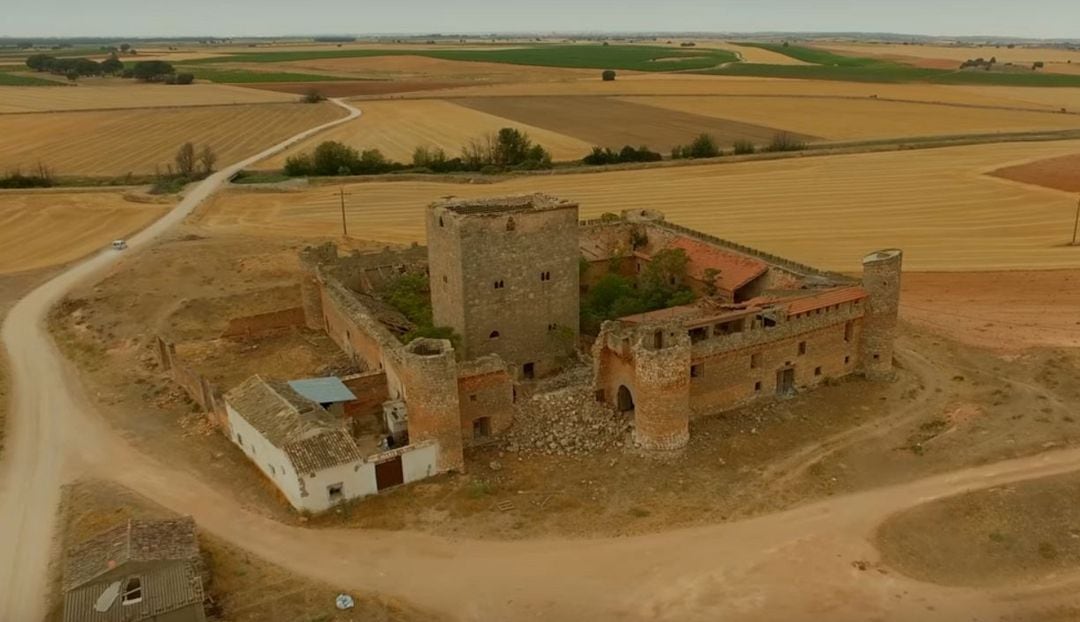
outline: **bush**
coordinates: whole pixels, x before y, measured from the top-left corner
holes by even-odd
[[[595,334],[604,321],[639,313],[688,304],[694,300],[694,295],[686,283],[686,268],[689,260],[683,249],[668,249],[657,253],[645,267],[636,283],[630,278],[612,272],[602,277],[581,300],[581,330],[587,334]]]
[[[703,133],[698,136],[689,146],[689,158],[707,158],[719,156],[721,153],[714,140],[711,135]]]
[[[649,162],[662,160],[662,154],[649,150],[645,145],[637,148],[627,145],[617,153],[608,148],[594,147],[591,153],[582,159],[583,163],[589,165],[602,165],[629,162]]]
[[[782,132],[775,135],[769,144],[762,150],[768,152],[782,152],[803,150],[807,147],[804,142],[785,132]]]
[[[306,176],[314,174],[314,165],[312,157],[306,153],[302,153],[287,157],[284,169],[285,174],[293,177]]]
[[[193,83],[195,78],[194,74],[188,73],[181,73],[176,75],[175,84],[182,85],[189,85]]]
[[[312,104],[322,102],[327,99],[319,90],[312,88],[307,91],[301,98],[301,102]]]
[[[29,175],[24,175],[18,169],[0,178],[0,188],[7,189],[38,188],[52,187],[55,182],[51,171],[46,166],[39,164],[36,171]]]
[[[733,145],[733,154],[738,155],[753,154],[756,150],[756,146],[752,141],[741,139],[735,141]]]
[[[612,70],[606,70],[602,72],[602,81],[614,81],[616,78],[616,72]]]

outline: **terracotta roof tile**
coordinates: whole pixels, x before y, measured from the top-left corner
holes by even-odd
[[[702,241],[679,235],[667,247],[685,250],[689,260],[687,268],[688,275],[700,281],[706,281],[706,271],[710,269],[717,270],[716,286],[732,293],[767,271],[768,265],[763,261],[720,248]]]
[[[792,300],[788,305],[788,315],[795,315],[857,300],[868,298],[868,293],[861,287],[856,286],[828,290],[808,296]]]

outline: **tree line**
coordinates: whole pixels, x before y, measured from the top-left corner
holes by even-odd
[[[396,162],[387,158],[377,149],[359,150],[337,141],[327,141],[320,144],[310,153],[305,152],[287,158],[284,171],[288,176],[308,176],[367,175],[409,170],[415,172],[448,173],[459,172],[476,172],[491,174],[514,170],[535,170],[552,168],[551,154],[540,145],[533,142],[526,132],[513,128],[503,128],[496,133],[487,135],[469,142],[462,150],[460,156],[451,158],[442,148],[416,147],[409,163]]]
[[[137,79],[146,82],[156,82],[186,85],[194,82],[194,75],[190,73],[178,73],[171,63],[163,61],[139,61],[128,67],[113,53],[103,61],[99,62],[86,58],[59,58],[46,54],[35,54],[26,59],[25,64],[34,71],[66,76],[69,80],[74,81],[81,77],[114,76]]]

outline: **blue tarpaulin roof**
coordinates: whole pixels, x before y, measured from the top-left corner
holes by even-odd
[[[289,381],[288,385],[295,391],[309,400],[322,404],[338,402],[348,402],[357,398],[337,377],[324,377]]]

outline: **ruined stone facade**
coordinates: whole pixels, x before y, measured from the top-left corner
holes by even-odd
[[[505,199],[472,201],[452,200],[431,205],[426,216],[432,306],[435,324],[452,328],[462,339],[463,358],[470,359],[495,353],[512,366],[515,377],[527,379],[552,373],[574,350],[579,323],[578,284],[579,271],[577,205],[542,195],[532,195]]]
[[[632,421],[633,444],[644,450],[675,451],[688,443],[690,418],[718,413],[764,397],[789,395],[856,372],[875,379],[888,378],[892,369],[892,343],[896,331],[902,252],[892,249],[867,255],[862,280],[823,271],[666,222],[658,211],[639,210],[579,223],[577,205],[541,195],[475,201],[443,201],[427,209],[427,264],[435,325],[453,328],[456,341],[419,339],[403,346],[393,317],[369,291],[379,274],[417,268],[391,265],[360,269],[325,246],[307,251],[303,257],[302,302],[308,326],[321,327],[363,368],[385,372],[388,399],[405,405],[410,440],[438,444],[440,471],[464,469],[463,447],[488,441],[509,431],[520,408],[518,395],[533,392],[534,379],[556,373],[575,360],[575,352],[591,359],[591,383],[583,393]],[[686,285],[698,296],[692,304],[605,321],[591,347],[578,352],[581,295],[607,273],[632,276],[643,271],[657,254],[674,249],[687,256]],[[421,249],[410,249],[414,264]]]

